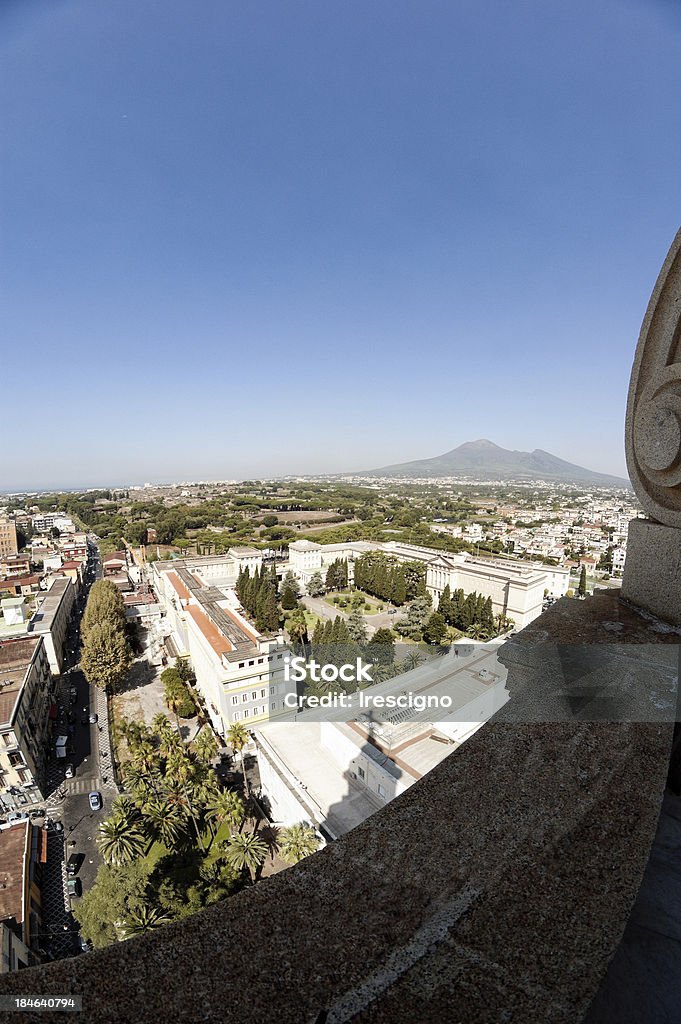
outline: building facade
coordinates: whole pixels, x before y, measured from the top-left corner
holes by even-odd
[[[15,522],[12,520],[0,520],[0,558],[10,557],[18,553],[17,535]]]
[[[282,634],[267,637],[260,634],[244,615],[235,593],[227,581],[236,581],[238,560],[229,554],[208,560],[186,559],[152,563],[152,585],[164,614],[166,632],[180,656],[189,656],[196,678],[197,688],[203,697],[213,728],[223,737],[232,722],[242,722],[247,728],[286,714],[285,696],[296,687],[285,679],[285,648]]]
[[[43,637],[22,637],[0,641],[0,813],[25,808],[45,800],[45,780],[52,720],[54,687]]]

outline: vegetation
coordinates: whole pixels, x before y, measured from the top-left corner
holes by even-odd
[[[126,723],[125,732],[132,758],[125,770],[126,796],[118,798],[108,819],[99,825],[97,840],[104,862],[93,885],[80,902],[75,912],[83,935],[98,948],[165,925],[230,894],[255,875],[265,855],[256,864],[256,857],[267,848],[258,833],[245,833],[252,838],[245,844],[239,839],[246,814],[245,803],[236,791],[222,789],[208,761],[217,744],[199,736],[191,749],[186,746],[165,715],[157,715],[151,728],[139,723]]]
[[[256,628],[262,631],[273,631],[279,628],[280,618],[277,603],[277,587],[276,574],[273,570],[269,570],[263,565],[260,571],[251,576],[249,569],[241,571],[238,577],[235,589],[240,602],[248,614],[255,620]]]
[[[318,850],[320,841],[314,828],[304,823],[298,823],[283,829],[279,839],[279,848],[282,859],[291,864],[295,864]]]
[[[395,558],[379,552],[370,552],[355,561],[354,582],[357,587],[375,596],[399,606],[416,597],[426,595],[426,569],[424,563],[414,562],[399,563]]]
[[[196,705],[189,689],[178,668],[167,668],[161,675],[161,681],[164,687],[166,704],[168,708],[181,718],[192,718],[196,713]]]
[[[88,681],[112,693],[126,675],[131,663],[131,654],[126,632],[125,610],[121,594],[110,581],[101,580],[94,583],[90,591],[81,629],[83,644],[81,656],[81,665]]]

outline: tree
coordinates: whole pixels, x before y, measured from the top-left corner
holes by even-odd
[[[286,619],[286,629],[291,639],[295,642],[305,645],[308,641],[308,628],[304,610],[298,606]]]
[[[131,657],[125,635],[109,618],[91,625],[84,638],[81,656],[81,666],[89,682],[112,693],[125,676],[131,664]]]
[[[147,842],[137,822],[131,820],[130,816],[122,813],[114,813],[111,817],[99,825],[98,830],[97,844],[106,864],[116,866],[121,866],[129,864],[144,853],[147,846]]]
[[[257,832],[248,832],[231,835],[225,854],[227,861],[234,867],[242,871],[247,869],[251,877],[251,882],[255,882],[257,872],[263,863],[268,851],[267,844]]]
[[[235,753],[239,753],[241,762],[246,796],[250,796],[250,791],[245,766],[244,755],[243,751],[250,738],[248,731],[242,723],[238,722],[234,722],[229,727],[227,731],[227,741]]]
[[[217,754],[219,747],[214,734],[209,727],[204,727],[197,736],[194,742],[194,748],[199,759],[208,764]]]
[[[109,580],[99,580],[92,584],[81,625],[81,634],[85,638],[91,627],[105,620],[109,620],[122,631],[126,624],[125,608],[122,596],[117,587]]]
[[[194,701],[187,687],[176,668],[168,668],[161,673],[161,681],[164,685],[165,701],[170,710],[180,717],[189,718],[195,716],[196,710]]]
[[[394,661],[394,639],[392,631],[386,628],[380,628],[375,633],[367,647],[367,654],[370,660],[377,665],[387,666]]]
[[[73,913],[80,925],[81,935],[96,948],[102,948],[120,939],[119,922],[123,921],[131,908],[139,903],[147,901],[147,889],[150,871],[150,867],[145,859],[138,859],[122,867],[109,866],[105,864],[100,867],[93,885],[84,895],[74,908]]]
[[[282,858],[289,863],[294,864],[318,850],[320,841],[314,828],[304,823],[298,823],[290,826],[282,830],[279,840],[279,847]]]
[[[217,792],[206,808],[206,817],[210,820],[215,820],[219,825],[226,821],[232,829],[240,828],[245,818],[245,806],[243,801],[234,791],[226,790]]]
[[[578,595],[581,597],[585,597],[587,592],[587,575],[586,566],[582,566],[580,576],[578,587]]]
[[[141,934],[146,934],[157,929],[170,922],[171,918],[163,913],[160,909],[145,902],[139,902],[132,905],[129,909],[123,921],[123,934],[126,939]]]
[[[423,637],[426,642],[430,644],[442,644],[447,634],[447,626],[443,616],[438,612],[433,612],[423,628]]]
[[[186,836],[187,820],[181,808],[166,798],[153,797],[145,804],[143,814],[151,827],[152,831],[167,849],[172,849],[179,845],[182,838]]]
[[[363,616],[359,608],[354,608],[350,614],[347,623],[350,639],[357,643],[363,644],[367,638],[367,631]]]
[[[262,524],[266,527],[272,527],[278,525],[278,517],[272,514],[268,514],[263,517]]]
[[[321,596],[325,592],[325,587],[321,572],[317,571],[310,578],[307,585],[308,594],[313,597]]]
[[[285,585],[282,588],[281,603],[283,610],[290,610],[296,608],[297,604],[297,598],[295,592]]]

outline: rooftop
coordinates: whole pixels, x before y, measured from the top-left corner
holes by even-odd
[[[24,908],[24,866],[30,826],[29,822],[26,820],[8,827],[0,827],[0,920],[14,919],[18,923],[23,922]]]

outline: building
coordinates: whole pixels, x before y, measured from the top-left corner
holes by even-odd
[[[499,644],[464,643],[445,657],[437,657],[411,671],[363,689],[341,707],[292,712],[290,721],[258,726],[255,735],[262,792],[267,801],[271,818],[277,824],[288,825],[303,821],[313,824],[328,841],[344,834],[423,777],[479,729],[510,698],[506,687],[507,671],[497,656]],[[424,698],[424,707],[386,707],[387,701],[412,693]],[[439,721],[428,720],[434,709]],[[452,703],[445,711],[444,696]]]
[[[45,777],[52,723],[56,713],[53,697],[54,689],[43,637],[23,637],[0,641],[0,813],[24,808],[43,801],[45,797]]]
[[[613,548],[612,555],[612,572],[614,576],[622,576],[626,558],[626,547],[622,545]]]
[[[16,526],[14,520],[0,520],[0,558],[17,555],[18,550]]]
[[[464,552],[454,554],[430,548],[398,542],[381,543],[361,541],[327,545],[301,539],[289,545],[289,564],[281,567],[293,571],[305,587],[315,572],[323,573],[335,559],[347,560],[349,582],[354,579],[354,560],[369,552],[382,552],[402,562],[422,562],[426,567],[426,585],[436,607],[446,585],[452,590],[463,589],[466,594],[474,591],[492,599],[494,614],[510,617],[518,628],[522,628],[541,614],[544,595],[559,597],[566,595],[569,584],[569,569],[558,566],[546,566],[540,563],[476,556]]]
[[[203,697],[213,728],[223,737],[232,722],[240,721],[248,727],[286,714],[285,695],[296,687],[284,680],[284,655],[283,636],[264,637],[245,618],[232,586],[238,574],[239,557],[230,554],[204,559],[182,559],[152,563],[153,587],[165,616],[166,646],[180,656],[189,656],[196,676],[197,688]],[[242,555],[243,563],[254,558],[247,548],[247,553]]]
[[[32,522],[34,530],[39,533],[48,533],[51,529],[56,529],[61,533],[67,533],[75,531],[75,526],[72,520],[67,516],[60,512],[46,512],[37,514],[32,517]]]
[[[43,595],[42,591],[37,600],[36,607],[28,626],[28,633],[35,635],[41,635],[45,643],[45,648],[52,673],[56,675],[60,674],[63,664],[68,627],[75,603],[75,586],[69,578],[61,577],[54,577],[48,580],[50,587]]]
[[[25,968],[40,962],[38,950],[42,944],[42,916],[41,897],[42,867],[47,858],[47,834],[45,830],[34,827],[27,819],[17,823],[0,825],[0,973],[7,973]]]

